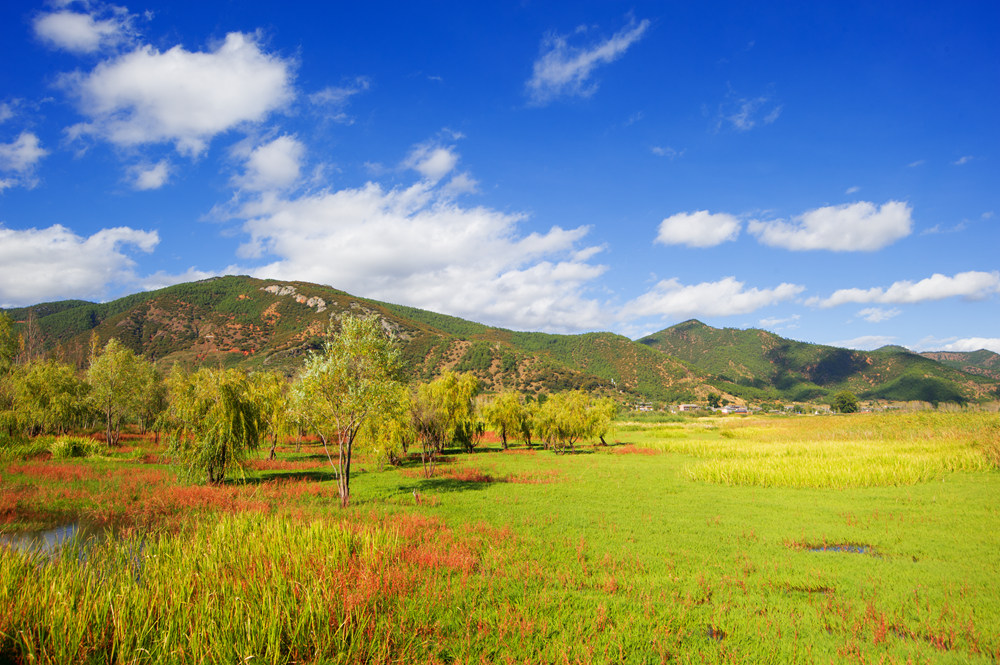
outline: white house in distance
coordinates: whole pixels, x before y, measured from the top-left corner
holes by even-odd
[[[728,405],[721,408],[721,413],[726,414],[748,414],[748,410],[745,406],[739,405]]]

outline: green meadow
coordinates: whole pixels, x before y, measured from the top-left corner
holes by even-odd
[[[418,459],[380,470],[374,462],[357,461],[349,509],[338,508],[336,480],[320,446],[278,446],[278,460],[253,460],[243,478],[218,486],[189,484],[170,462],[163,447],[137,437],[114,449],[59,443],[60,457],[50,456],[51,440],[3,451],[0,461],[0,523],[5,536],[75,521],[107,529],[100,538],[72,540],[59,551],[0,548],[0,662],[25,663],[604,663],[996,663],[1000,654],[1000,415],[926,412],[909,414],[685,419],[673,422],[618,423],[608,446],[585,444],[564,455],[518,444],[505,452],[496,444],[480,445],[473,454],[448,453],[428,479]]]

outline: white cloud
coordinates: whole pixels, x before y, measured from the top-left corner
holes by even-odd
[[[48,45],[79,54],[93,53],[103,48],[119,45],[133,37],[132,18],[124,8],[108,6],[98,11],[108,17],[98,19],[93,13],[81,13],[66,9],[41,14],[34,19],[33,26],[37,37]]]
[[[41,147],[39,138],[34,134],[29,132],[22,132],[16,140],[10,143],[0,145],[0,171],[11,171],[19,173],[24,173],[32,170],[40,159],[49,153]]]
[[[131,169],[131,174],[133,179],[132,186],[136,189],[142,191],[146,191],[158,189],[166,184],[169,179],[171,172],[171,168],[169,162],[165,159],[151,165],[147,164],[138,166]]]
[[[694,285],[685,285],[675,278],[661,281],[651,290],[622,307],[621,315],[625,320],[648,316],[657,316],[665,318],[673,318],[745,315],[767,306],[792,299],[804,290],[803,286],[787,283],[769,289],[745,288],[745,284],[730,276],[715,282],[705,282]]]
[[[873,307],[863,309],[858,312],[857,316],[871,323],[880,323],[895,317],[902,313],[898,308],[888,309]]]
[[[861,336],[853,339],[830,342],[828,345],[843,348],[862,350],[874,350],[894,343],[897,338],[892,336],[884,336],[871,335],[867,336]]]
[[[905,280],[896,282],[887,288],[877,287],[866,289],[853,288],[837,290],[827,299],[811,298],[806,304],[827,308],[849,303],[908,304],[957,297],[976,300],[984,299],[1000,292],[1000,272],[967,271],[950,277],[937,273],[928,278],[915,282]]]
[[[220,272],[200,270],[190,266],[184,273],[172,274],[160,271],[142,278],[139,282],[142,289],[148,291],[154,290],[178,284],[202,280],[227,274],[235,274],[239,272],[232,266]]]
[[[685,150],[677,150],[669,146],[652,146],[651,151],[655,156],[666,157],[672,160],[677,157],[683,156]]]
[[[965,155],[952,162],[952,164],[957,166],[964,165],[972,161],[975,158],[971,155]]]
[[[792,250],[868,251],[878,250],[910,234],[912,227],[911,209],[906,202],[890,201],[878,207],[873,203],[861,201],[857,203],[823,207],[808,211],[788,222],[783,220],[764,221],[754,220],[749,223],[748,230],[764,244]]]
[[[927,351],[973,352],[985,349],[996,353],[1000,353],[1000,338],[971,337],[969,338],[936,341],[930,340],[924,340],[919,347]]]
[[[549,35],[543,40],[540,57],[534,62],[532,78],[526,84],[528,95],[534,104],[543,105],[560,96],[577,96],[586,97],[596,92],[597,84],[589,81],[596,66],[613,62],[622,56],[628,48],[642,37],[651,24],[647,19],[637,23],[632,18],[625,27],[608,39],[585,47],[571,46],[566,35]],[[583,33],[586,29],[578,29],[577,34]]]
[[[152,251],[159,242],[159,235],[154,231],[145,231],[124,227],[104,229],[88,237],[78,236],[69,229],[59,224],[42,229],[13,230],[0,226],[0,305],[5,307],[26,305],[50,300],[74,298],[100,298],[110,285],[130,283],[135,280],[133,260],[125,253],[124,248],[130,246],[147,253]]]
[[[288,103],[295,95],[292,87],[293,65],[289,60],[262,51],[254,35],[233,32],[214,51],[190,52],[178,45],[163,53],[147,45],[115,59],[101,63],[89,74],[78,73],[64,78],[63,83],[78,100],[80,109],[92,121],[70,128],[69,135],[74,136],[93,134],[123,146],[173,142],[182,154],[197,155],[203,151],[213,136],[248,122],[259,122]]]
[[[850,195],[856,193],[861,190],[859,186],[851,186],[846,189],[845,192],[846,195]]]
[[[428,179],[406,188],[385,189],[374,182],[355,188],[309,194],[296,198],[267,196],[243,206],[244,230],[250,236],[240,251],[245,258],[274,257],[274,261],[256,268],[239,268],[263,277],[306,280],[331,285],[359,295],[410,305],[518,329],[573,331],[606,327],[598,302],[585,296],[586,287],[607,269],[589,262],[598,249],[578,246],[589,230],[585,227],[566,230],[555,226],[544,233],[521,233],[518,228],[524,217],[480,207],[462,207]]]
[[[921,159],[909,163],[907,166],[910,168],[913,168],[921,166],[925,164],[927,160]]]
[[[781,318],[777,317],[771,317],[762,319],[757,323],[764,328],[773,330],[782,329],[793,328],[797,327],[798,322],[801,318],[801,315],[795,314],[788,317]]]
[[[37,135],[24,131],[11,143],[0,144],[0,192],[10,187],[19,186],[33,187],[36,183],[34,176],[34,170],[38,162],[49,153],[42,147]]]
[[[431,144],[422,144],[414,147],[411,152],[403,163],[403,167],[415,170],[432,183],[436,183],[455,168],[459,157],[452,147],[447,147]]]
[[[329,119],[342,124],[352,124],[353,120],[345,111],[347,105],[351,98],[371,88],[371,80],[366,77],[357,77],[349,84],[342,86],[331,86],[309,95],[309,102],[324,109]]]
[[[994,216],[994,211],[990,210],[992,211],[987,211],[981,214],[981,219],[986,220],[992,219]]]
[[[739,96],[731,87],[724,100],[719,106],[716,122],[716,131],[720,130],[725,123],[738,131],[747,131],[759,125],[769,125],[776,121],[780,116],[783,109],[782,105],[775,103],[770,94],[748,98]]]
[[[675,214],[665,219],[660,223],[656,242],[666,245],[684,245],[701,248],[712,247],[737,238],[741,228],[741,223],[735,216],[725,213],[711,213],[705,210],[688,213],[684,212]]]
[[[0,104],[0,123],[5,122],[14,116],[13,104],[5,102]]]
[[[295,184],[301,173],[301,167],[305,152],[305,147],[296,137],[283,135],[267,143],[248,150],[242,148],[236,151],[238,156],[243,157],[246,163],[245,173],[235,179],[236,184],[244,189],[254,191],[280,190]]]

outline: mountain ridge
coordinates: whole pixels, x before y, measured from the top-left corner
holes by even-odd
[[[569,335],[514,331],[407,306],[357,297],[333,287],[292,280],[266,280],[243,276],[224,276],[133,294],[105,303],[62,301],[6,310],[25,327],[31,317],[43,348],[83,368],[94,336],[100,344],[112,337],[163,366],[176,362],[189,368],[205,364],[277,369],[291,375],[309,352],[319,349],[328,324],[348,313],[375,314],[399,343],[409,376],[416,380],[428,380],[448,369],[471,372],[479,376],[487,390],[517,389],[531,394],[578,388],[622,395],[627,399],[667,401],[703,401],[713,392],[732,400],[823,401],[838,389],[852,389],[862,398],[965,402],[1000,395],[997,380],[982,372],[968,373],[894,346],[867,353],[785,339],[772,332],[756,329],[713,328],[693,318],[636,341],[607,331]]]

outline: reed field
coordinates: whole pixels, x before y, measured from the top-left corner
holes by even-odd
[[[971,412],[700,418],[661,423],[619,423],[609,446],[582,445],[573,453],[483,444],[472,454],[449,453],[428,479],[418,460],[380,470],[374,462],[357,461],[350,508],[339,509],[335,477],[319,446],[278,446],[279,460],[253,460],[242,478],[220,486],[190,484],[170,462],[164,448],[139,437],[111,449],[78,442],[37,441],[0,454],[0,532],[12,543],[0,548],[0,663],[831,663],[996,663],[1000,653],[1000,415]],[[12,544],[19,533],[73,522],[87,525],[96,538],[72,540],[60,549],[35,550]]]

